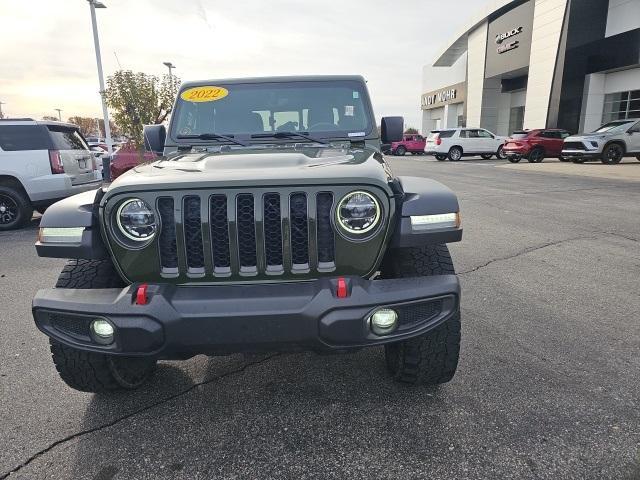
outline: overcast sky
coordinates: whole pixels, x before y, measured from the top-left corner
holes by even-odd
[[[108,8],[97,11],[105,77],[120,68],[131,70],[160,75],[166,72],[163,61],[171,61],[177,66],[175,73],[183,80],[252,76],[308,74],[362,74],[367,80],[377,116],[404,115],[407,126],[420,127],[419,101],[422,65],[432,60],[485,0],[325,0],[321,1],[265,0],[103,0]],[[73,115],[100,116],[101,110],[88,3],[84,0],[0,0],[0,99],[3,111],[11,116],[31,116],[56,115],[55,108],[62,108],[63,119]]]

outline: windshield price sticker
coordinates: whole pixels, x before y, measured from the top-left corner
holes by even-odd
[[[210,102],[219,100],[227,96],[229,92],[226,88],[215,86],[201,86],[190,88],[182,92],[180,96],[182,100],[193,102]]]

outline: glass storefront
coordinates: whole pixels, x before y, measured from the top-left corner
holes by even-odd
[[[633,90],[635,91],[620,92],[607,94],[605,95],[603,116],[602,120],[602,124],[615,120],[631,118],[640,118],[640,90]]]

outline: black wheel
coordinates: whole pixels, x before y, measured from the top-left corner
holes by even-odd
[[[620,162],[624,156],[624,149],[621,145],[616,143],[613,143],[606,146],[603,151],[601,159],[601,163],[611,165],[620,163]]]
[[[481,154],[481,158],[487,160],[492,158],[493,154]]]
[[[396,152],[395,150],[395,155],[402,156],[404,156],[405,155],[407,151],[405,147],[401,145],[402,146],[397,147]]]
[[[69,386],[77,390],[87,392],[97,392],[121,389],[134,389],[143,384],[151,375],[155,369],[157,359],[144,357],[120,357],[90,352],[81,351],[65,345],[50,338],[50,347],[53,361],[60,376]],[[56,288],[73,288],[82,289],[105,288],[120,288],[126,286],[115,270],[110,260],[89,260],[77,259],[68,261],[61,273],[56,284]]]
[[[517,163],[520,162],[521,158],[519,157],[514,156],[510,156],[508,157],[507,157],[509,162],[513,163]]]
[[[498,149],[496,153],[497,158],[500,159],[506,159],[506,154],[505,154],[503,145],[501,145]]]
[[[442,324],[425,334],[405,341],[385,345],[385,356],[387,367],[394,379],[400,382],[414,384],[428,384],[432,385],[445,383],[451,380],[455,374],[458,362],[461,337],[461,320],[459,311]],[[431,246],[408,248],[391,251],[383,264],[382,273],[383,278],[396,278],[450,274],[456,274],[447,245],[429,245]]]
[[[640,156],[636,156],[636,158],[639,162],[640,160]]]
[[[531,163],[540,163],[544,160],[545,156],[544,150],[539,147],[535,147],[529,154],[527,158],[530,164]]]
[[[440,154],[436,154],[435,157],[438,161],[445,161],[447,159],[447,155]]]
[[[15,229],[23,226],[30,221],[33,214],[33,208],[28,198],[20,189],[9,186],[0,186],[0,231]]]
[[[451,147],[449,151],[447,156],[450,161],[458,161],[462,158],[463,152],[461,148],[457,146],[453,146],[455,147]]]

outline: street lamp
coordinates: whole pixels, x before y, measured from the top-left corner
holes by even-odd
[[[58,108],[54,108],[54,110],[58,112],[59,121],[63,121],[61,119],[61,113],[62,109]]]
[[[163,62],[164,65],[167,66],[167,67],[169,71],[169,79],[171,91],[173,91],[174,84],[173,80],[172,71],[173,68],[177,68],[171,63],[173,62]]]
[[[105,99],[105,91],[102,66],[100,49],[95,10],[97,8],[106,8],[106,6],[101,2],[97,0],[87,0],[90,6],[91,19],[92,23],[94,42],[100,90],[104,122],[105,138],[109,155],[112,155],[112,140],[111,136],[108,111]]]

